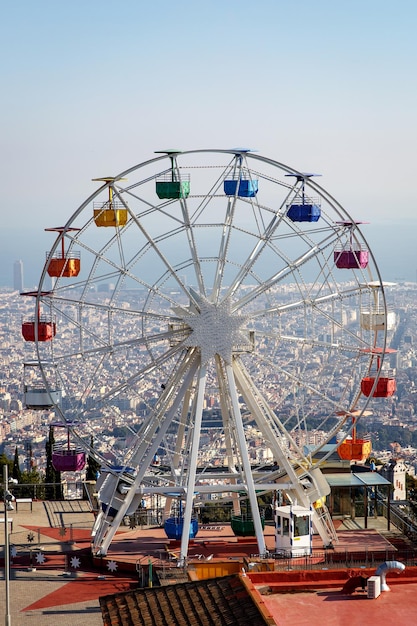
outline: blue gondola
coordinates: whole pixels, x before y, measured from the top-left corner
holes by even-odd
[[[297,181],[301,183],[301,196],[297,196],[292,203],[288,205],[287,216],[292,222],[317,222],[321,215],[321,207],[318,202],[306,197],[305,192],[305,180],[316,174],[312,174],[304,173],[302,174],[288,174],[285,176],[295,176]]]
[[[170,517],[165,520],[164,525],[164,530],[168,538],[175,540],[180,540],[182,536],[184,524],[184,520],[183,517]],[[193,538],[197,535],[198,529],[198,522],[196,518],[192,518],[190,523],[189,534],[189,538]]]
[[[253,197],[257,195],[258,189],[258,179],[249,179],[241,178],[239,179],[232,179],[224,181],[224,191],[225,195],[230,196],[235,196],[237,191],[237,196],[242,197]]]
[[[287,212],[287,216],[294,222],[317,222],[321,215],[321,211],[320,206],[316,204],[312,204],[300,203],[299,204],[293,203],[289,208]]]

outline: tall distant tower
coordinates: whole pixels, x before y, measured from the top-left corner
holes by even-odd
[[[14,262],[13,269],[13,285],[14,289],[20,292],[22,292],[24,287],[23,278],[23,260],[19,260]]]

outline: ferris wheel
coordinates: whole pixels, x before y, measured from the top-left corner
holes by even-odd
[[[224,150],[166,151],[115,176],[93,179],[102,183],[63,226],[50,229],[58,234],[47,258],[35,297],[35,316],[26,323],[26,340],[35,346],[36,358],[25,365],[33,370],[25,389],[27,406],[51,408],[81,448],[94,454],[103,467],[99,483],[100,510],[93,531],[95,553],[105,554],[122,519],[133,512],[146,493],[164,493],[168,507],[177,496],[184,501],[180,558],[186,559],[195,502],[208,496],[231,500],[234,513],[239,514],[242,493],[250,505],[260,554],[266,551],[256,494],[281,489],[290,500],[310,506],[329,492],[318,466],[336,448],[352,459],[368,455],[368,442],[355,436],[357,421],[367,413],[371,398],[393,395],[396,383],[387,367],[387,334],[391,323],[383,284],[373,256],[357,222],[317,182],[317,177],[243,149]],[[333,540],[332,527],[324,506],[315,508],[313,521],[325,544]]]

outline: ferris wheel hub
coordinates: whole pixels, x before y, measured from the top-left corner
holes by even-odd
[[[249,317],[230,312],[232,308],[230,297],[219,303],[212,303],[204,297],[196,295],[199,309],[194,314],[184,316],[183,320],[192,330],[185,342],[185,346],[199,348],[201,355],[203,365],[218,354],[227,364],[231,363],[233,353],[248,344],[248,335],[244,328]]]

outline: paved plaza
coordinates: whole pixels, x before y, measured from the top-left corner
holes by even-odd
[[[80,567],[75,569],[69,567],[73,555],[78,555],[89,550],[89,537],[94,518],[86,501],[67,501],[63,502],[33,502],[32,509],[29,504],[20,506],[8,514],[10,531],[9,539],[12,553],[9,590],[10,606],[10,623],[14,626],[29,624],[52,626],[96,626],[103,625],[98,597],[130,588],[132,579],[121,577],[108,571],[99,574],[93,571],[83,570],[81,555]],[[0,581],[0,624],[5,623],[6,605],[6,583],[2,566]],[[0,528],[0,541],[4,547],[4,516]],[[40,559],[42,563],[37,562],[39,554],[44,555]]]

